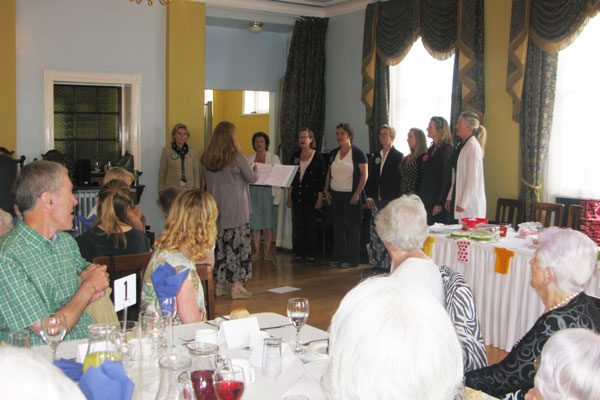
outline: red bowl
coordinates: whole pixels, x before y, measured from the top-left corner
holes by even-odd
[[[486,218],[463,218],[461,219],[462,225],[462,229],[464,230],[475,229],[477,225],[482,224],[486,224],[490,221]]]

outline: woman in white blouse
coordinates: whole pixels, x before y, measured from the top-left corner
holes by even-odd
[[[462,141],[455,153],[459,153],[455,167],[454,184],[447,197],[446,208],[450,212],[452,196],[455,192],[455,201],[454,218],[460,221],[461,218],[485,218],[486,212],[486,202],[483,164],[484,150],[486,138],[486,129],[480,122],[479,117],[474,112],[463,112],[459,118],[456,127],[456,133]]]

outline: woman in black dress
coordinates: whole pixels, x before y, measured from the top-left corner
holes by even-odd
[[[314,261],[317,251],[316,211],[322,207],[322,193],[325,177],[325,163],[321,154],[315,150],[316,146],[314,135],[310,129],[304,128],[298,132],[298,141],[301,150],[292,155],[292,164],[299,166],[289,191],[287,199],[287,206],[292,208],[294,261],[305,259],[310,262]]]
[[[450,215],[444,207],[446,198],[450,189],[452,173],[451,159],[454,149],[452,142],[452,137],[448,123],[443,117],[433,116],[430,121],[427,129],[429,138],[431,138],[433,142],[422,159],[420,177],[420,183],[418,187],[418,194],[425,206],[428,218],[428,226],[437,222],[446,224],[450,223]]]
[[[416,193],[420,171],[421,157],[426,150],[426,140],[424,132],[417,128],[411,128],[407,136],[407,140],[411,153],[403,158],[401,164],[401,186],[403,195],[407,194]]]

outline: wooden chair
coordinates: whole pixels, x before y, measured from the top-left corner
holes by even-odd
[[[504,198],[498,198],[497,203],[495,222],[498,223],[510,223],[516,229],[519,223],[523,222],[524,213],[525,207],[525,201],[521,200]]]
[[[196,264],[196,270],[199,277],[202,282],[205,300],[205,305],[207,313],[207,320],[211,320],[216,317],[215,304],[215,285],[213,277],[213,267],[209,264]]]
[[[94,264],[107,265],[107,271],[110,276],[110,287],[113,287],[114,280],[135,273],[136,275],[136,290],[137,300],[135,305],[128,308],[128,320],[137,320],[140,309],[141,296],[143,285],[143,276],[147,266],[152,256],[152,252],[148,252],[139,254],[116,256],[107,256],[95,257],[93,260]],[[112,294],[111,297],[114,303],[114,297]]]
[[[542,222],[543,227],[557,226],[561,228],[563,219],[564,206],[563,204],[553,203],[535,202],[532,207],[532,217],[534,221]]]
[[[571,228],[575,230],[579,230],[580,226],[580,216],[582,207],[579,205],[575,205],[573,204],[569,207],[567,223],[566,227]]]

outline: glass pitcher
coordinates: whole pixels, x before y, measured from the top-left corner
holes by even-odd
[[[198,342],[193,342],[185,344],[192,358],[191,379],[193,387],[197,400],[217,400],[216,394],[214,390],[213,381],[213,374],[216,367],[217,355],[219,348],[218,346],[210,343]]]
[[[121,355],[117,350],[116,339],[115,335],[116,331],[116,326],[111,324],[92,324],[88,326],[88,347],[86,355],[84,359],[83,368],[84,373],[90,366],[98,367],[106,359],[113,361],[121,360]]]
[[[196,398],[189,377],[188,371],[191,366],[191,361],[190,356],[178,354],[168,354],[161,357],[159,361],[160,371],[160,380],[159,389],[155,399],[158,400],[195,400]]]

